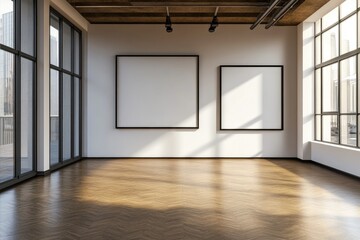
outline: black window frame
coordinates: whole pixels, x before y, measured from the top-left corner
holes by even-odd
[[[49,151],[49,161],[50,171],[53,171],[78,161],[82,159],[82,145],[83,141],[82,136],[82,31],[60,13],[52,7],[50,7],[49,16],[51,20],[51,15],[56,16],[59,20],[59,66],[51,64],[51,48],[49,51],[49,60],[50,65],[49,74],[49,80],[51,70],[56,70],[59,74],[59,150],[58,148],[59,156],[59,162],[55,164],[51,165],[51,151]],[[65,73],[71,77],[71,158],[64,160],[63,157],[63,118],[62,114],[63,108],[62,104],[63,88],[63,76]],[[72,59],[70,71],[63,68],[63,33],[62,28],[64,22],[71,27],[71,59]],[[74,156],[75,133],[74,128],[75,124],[74,117],[75,116],[74,112],[74,98],[75,94],[74,90],[75,82],[75,78],[77,78],[79,82],[79,124],[78,122],[79,130],[79,147],[79,156]],[[74,52],[75,40],[74,34],[75,30],[79,36],[79,74],[75,73],[75,50]],[[51,103],[49,106],[49,113],[51,112]],[[51,115],[49,114],[49,120],[51,124]],[[51,43],[51,37],[49,33],[49,39]],[[51,129],[51,125],[50,127],[49,136]],[[50,91],[50,84],[49,86],[49,93]],[[49,24],[49,28],[52,26]],[[51,143],[49,142],[49,148]]]
[[[21,43],[21,5],[22,1],[18,0],[14,0],[13,11],[14,16],[13,20],[14,22],[14,46],[10,47],[0,43],[0,50],[13,54],[14,58],[14,100],[14,142],[14,177],[11,179],[0,183],[0,190],[4,189],[18,183],[33,177],[37,176],[37,0],[33,0],[33,27],[34,31],[33,38],[33,56],[21,51]],[[32,105],[33,109],[32,114],[32,142],[33,140],[32,149],[32,170],[25,173],[21,173],[21,60],[23,59],[30,60],[33,64],[33,72],[32,81],[33,79]]]
[[[316,21],[314,24],[314,61],[315,65],[314,72],[314,140],[318,142],[323,142],[335,145],[345,146],[347,147],[359,149],[360,147],[359,132],[360,123],[359,122],[360,118],[359,97],[360,91],[359,87],[360,81],[359,71],[360,57],[360,38],[359,34],[360,12],[360,1],[356,1],[356,9],[341,18],[341,4],[336,7],[338,12],[338,18],[336,22],[328,26],[324,29],[322,29],[322,20],[324,16],[319,19],[319,27],[321,31],[317,32]],[[356,113],[341,113],[341,61],[351,59],[349,58],[355,57],[356,61],[356,79],[355,83],[356,95]],[[323,111],[323,68],[324,68],[333,64],[337,64],[338,71],[337,74],[338,83],[337,96],[337,104],[338,108],[337,111]],[[342,54],[341,53],[341,23],[349,19],[354,16],[356,16],[356,49]],[[332,58],[322,63],[322,51],[323,53],[322,35],[329,30],[338,25],[338,53],[337,57]],[[356,116],[356,144],[354,145],[345,144],[341,142],[341,116]],[[336,116],[338,125],[338,141],[336,142],[323,141],[323,116]],[[317,113],[317,76],[316,71],[320,69],[320,104],[319,102],[320,109],[320,113]],[[320,52],[319,50],[320,63],[316,64],[317,54],[317,48],[316,39],[320,37]],[[317,117],[320,117],[320,127],[317,123]],[[317,139],[317,133],[319,129],[320,135],[320,139]]]

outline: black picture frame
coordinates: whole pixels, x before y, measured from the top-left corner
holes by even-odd
[[[284,129],[284,66],[282,65],[220,65],[219,67],[220,71],[219,84],[219,130],[222,131],[283,131]],[[222,69],[225,68],[243,68],[241,67],[252,68],[260,67],[262,68],[266,67],[277,68],[277,67],[281,69],[281,121],[280,128],[224,128],[222,125],[222,82],[223,84]]]
[[[180,129],[187,130],[185,129],[192,130],[199,129],[199,55],[165,55],[159,54],[161,55],[116,55],[115,58],[115,128],[118,129]],[[122,126],[118,126],[118,71],[118,58],[122,58],[120,57],[178,57],[176,58],[182,57],[186,58],[190,57],[196,59],[196,112],[196,126],[183,127],[161,126],[163,127],[145,126],[135,126],[131,127],[127,126],[126,127]]]

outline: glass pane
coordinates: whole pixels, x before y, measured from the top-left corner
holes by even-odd
[[[356,10],[357,5],[356,0],[345,0],[340,6],[340,17],[342,18],[348,15]]]
[[[317,36],[319,37],[316,37],[315,44],[316,42],[315,50],[316,48],[316,65],[320,64],[321,62],[321,36]]]
[[[71,53],[71,32],[72,30],[70,26],[64,22],[63,25],[63,64],[63,68],[69,71],[71,71],[71,64],[72,60]]]
[[[316,120],[315,125],[316,123],[316,129],[315,140],[319,140],[320,142],[321,138],[321,116],[319,115],[316,116]]]
[[[0,182],[2,182],[14,178],[14,76],[14,55],[10,53],[0,50]]]
[[[55,70],[51,69],[50,72],[50,130],[51,128],[50,135],[50,155],[51,165],[53,165],[59,163],[59,108],[59,72]]]
[[[78,157],[80,154],[79,148],[80,144],[80,99],[80,81],[78,78],[74,78],[74,157]]]
[[[360,76],[359,72],[360,74],[360,55],[356,56],[358,57],[358,72],[359,70],[358,75]],[[358,93],[358,96],[360,96],[360,80],[359,78],[357,86],[358,90],[357,95]],[[358,106],[360,106],[360,97],[359,97],[358,98],[358,104],[357,102]]]
[[[341,60],[340,66],[341,82],[340,91],[341,89],[340,96],[340,109],[342,113],[355,113],[357,110],[357,104],[356,100],[357,94],[356,83],[357,79],[356,68],[356,56],[349,58],[342,61]]]
[[[360,46],[360,14],[357,14],[358,22],[357,27],[357,31],[358,35],[357,35],[358,49]]]
[[[52,65],[59,66],[59,28],[60,30],[59,24],[59,20],[56,16],[52,15],[51,14],[50,23],[50,62]]]
[[[334,24],[338,21],[339,17],[338,11],[338,7],[337,7],[323,17],[322,20],[322,30],[323,30]]]
[[[81,47],[80,38],[80,34],[76,31],[74,31],[74,71],[76,74],[80,74],[80,45]]]
[[[339,40],[338,25],[323,33],[322,38],[322,62],[324,62],[336,57],[339,55]]]
[[[340,54],[343,54],[356,49],[357,43],[357,35],[356,31],[357,27],[356,22],[356,15],[353,15],[353,16],[349,18],[340,24],[340,32],[341,30],[340,37],[341,45],[340,50]]]
[[[71,159],[71,76],[66,74],[63,74],[63,81],[62,108],[63,106],[62,112],[62,116],[63,122],[62,127],[63,133],[63,137],[62,141],[63,145],[63,160],[67,160]]]
[[[338,143],[339,141],[339,136],[338,119],[336,115],[324,115],[322,121],[322,140],[328,142]]]
[[[356,115],[342,115],[340,119],[341,127],[341,144],[356,146],[357,141],[356,134],[357,133],[356,128]]]
[[[320,18],[317,22],[316,20],[315,27],[315,34],[316,34],[320,33],[321,29],[321,19]]]
[[[25,173],[33,170],[33,99],[34,69],[34,62],[30,61],[23,58],[21,60],[21,173]]]
[[[34,6],[34,0],[22,0],[21,3],[21,50],[26,53],[30,55],[34,56],[34,45],[35,27]]]
[[[322,108],[323,112],[331,112],[338,111],[338,64],[336,63],[331,65],[330,65],[322,69],[322,104],[323,104]]]
[[[321,112],[321,69],[317,69],[316,72],[316,80],[315,78],[316,83],[315,87],[316,101],[316,107],[315,112],[318,114],[322,113]]]
[[[7,46],[14,48],[14,28],[14,1],[10,0],[1,0],[0,3],[0,43]]]
[[[357,136],[358,142],[358,147],[360,147],[360,131],[358,131],[358,138]],[[358,126],[360,126],[360,115],[358,115]]]

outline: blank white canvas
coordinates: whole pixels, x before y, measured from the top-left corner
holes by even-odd
[[[252,67],[243,66],[235,67],[227,67],[223,66],[221,73],[221,129],[282,129],[282,68],[277,66],[273,67],[264,67],[260,66]]]
[[[174,127],[178,128],[197,127],[197,57],[167,57],[161,56],[154,57],[132,56],[130,57],[122,56],[117,58],[117,127]]]

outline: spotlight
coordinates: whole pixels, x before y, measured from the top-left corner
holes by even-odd
[[[166,24],[165,22],[166,31],[169,33],[173,31],[173,30],[171,26],[171,21],[170,16],[166,16]]]
[[[213,17],[211,24],[210,22],[209,32],[215,32],[216,27],[218,27],[218,20],[217,15],[219,7],[217,7],[215,11],[215,13]]]
[[[166,7],[167,13],[166,19],[165,26],[167,32],[170,33],[173,31],[172,26],[171,20],[170,18],[169,11],[168,7]]]
[[[214,16],[212,22],[210,23],[209,32],[215,32],[215,30],[218,25],[218,20],[216,16]]]

